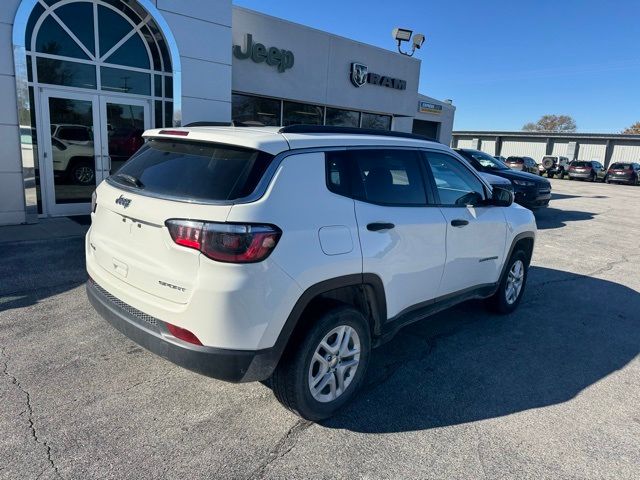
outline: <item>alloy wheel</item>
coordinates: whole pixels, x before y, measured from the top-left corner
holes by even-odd
[[[308,377],[308,386],[313,398],[319,402],[324,403],[334,401],[344,393],[353,380],[359,365],[361,348],[360,339],[356,330],[348,325],[341,325],[327,333],[316,348],[309,366]]]
[[[74,176],[76,181],[81,184],[88,184],[92,182],[94,178],[94,171],[91,167],[87,166],[80,166],[74,170]]]
[[[520,260],[516,260],[509,271],[505,288],[505,296],[506,302],[510,305],[514,304],[518,298],[521,292],[524,281],[525,268],[524,263]]]

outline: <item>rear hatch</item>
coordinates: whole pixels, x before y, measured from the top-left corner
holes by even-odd
[[[246,197],[253,192],[272,159],[272,155],[254,150],[212,143],[162,139],[152,139],[114,175],[100,185],[97,191],[97,206],[93,216],[90,240],[95,262],[107,272],[124,282],[149,294],[177,303],[187,303],[197,280],[200,251],[175,244],[164,222],[170,219],[202,220],[212,222],[225,222],[235,200]]]
[[[615,163],[610,166],[608,173],[610,177],[615,178],[631,178],[633,171],[631,164]]]
[[[573,171],[577,173],[590,173],[592,169],[592,166],[590,162],[582,161],[575,161],[570,164],[570,166],[569,170]]]

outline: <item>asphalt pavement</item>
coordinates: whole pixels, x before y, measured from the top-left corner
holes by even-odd
[[[551,207],[536,213],[539,234],[525,297],[517,313],[500,317],[487,312],[481,302],[471,302],[404,329],[392,341],[375,350],[365,387],[358,399],[336,417],[321,424],[306,423],[281,407],[269,389],[260,383],[235,385],[213,380],[175,366],[143,350],[105,323],[89,305],[84,290],[83,240],[75,229],[68,235],[49,238],[0,234],[0,478],[15,479],[57,478],[72,479],[104,478],[229,479],[271,478],[372,479],[420,478],[443,479],[640,479],[640,188],[554,180]]]

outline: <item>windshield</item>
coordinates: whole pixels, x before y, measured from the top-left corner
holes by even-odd
[[[478,151],[470,152],[465,152],[478,162],[483,168],[493,170],[508,170],[509,168],[505,164],[493,157],[486,153]]]
[[[590,162],[582,161],[575,161],[577,162],[573,162],[573,166],[578,167],[591,167],[591,163]]]

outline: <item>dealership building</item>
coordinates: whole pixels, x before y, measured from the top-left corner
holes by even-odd
[[[439,101],[418,93],[421,60],[231,5],[229,0],[1,0],[0,5],[0,143],[0,225],[38,222],[41,217],[89,213],[91,194],[97,184],[133,154],[142,144],[141,134],[145,129],[186,125],[196,122],[235,122],[239,125],[323,124],[415,132],[449,145],[455,110],[450,101]]]

